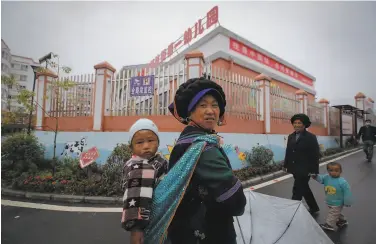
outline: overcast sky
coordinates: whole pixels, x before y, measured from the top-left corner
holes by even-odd
[[[30,57],[36,60],[51,51],[60,54],[62,64],[70,66],[75,74],[93,73],[93,65],[106,60],[118,69],[125,65],[147,63],[169,44],[183,34],[186,28],[191,26],[213,6],[218,5],[221,25],[300,68],[316,77],[316,87],[319,98],[326,97],[332,104],[345,103],[353,103],[353,97],[359,90],[376,100],[376,2],[217,2],[37,2],[7,2],[1,1],[1,36],[11,49],[12,54]]]

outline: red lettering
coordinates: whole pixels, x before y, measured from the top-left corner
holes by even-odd
[[[167,57],[169,57],[173,55],[174,43],[171,43],[168,47],[167,53]]]
[[[214,8],[210,10],[207,14],[207,23],[206,21],[207,27],[206,26],[207,30],[209,28],[215,24],[218,23],[218,6],[215,6]]]
[[[149,67],[152,68],[154,67],[155,60],[154,59],[149,63]]]
[[[166,49],[164,49],[161,53],[161,61],[162,63],[165,59],[166,61]]]
[[[160,62],[160,55],[157,55],[155,59],[155,65],[158,65]]]
[[[183,40],[179,40],[176,44],[175,42],[174,48],[176,49],[177,48],[181,45],[182,41]]]
[[[189,27],[187,31],[185,31],[184,36],[184,45],[190,43],[192,39],[192,29],[190,28]]]
[[[193,38],[197,38],[196,37],[204,32],[204,27],[202,25],[202,20],[200,19],[199,21],[195,23],[195,27],[194,36]]]

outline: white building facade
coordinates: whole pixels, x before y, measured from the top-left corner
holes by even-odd
[[[12,55],[10,49],[2,39],[2,75],[6,75],[8,76],[12,75],[16,78],[17,86],[10,86],[2,84],[2,110],[9,110],[14,111],[18,110],[24,106],[16,102],[16,97],[20,90],[25,89],[32,91],[34,79],[34,74],[33,70],[30,65],[38,66],[39,64],[30,58],[16,55]],[[10,100],[10,107],[7,105]]]
[[[1,46],[2,50],[1,59],[1,75],[4,75],[9,76],[11,72],[11,56],[10,49],[7,45],[2,39],[1,41]],[[3,110],[7,109],[7,99],[9,95],[8,90],[9,92],[9,89],[7,85],[5,85],[1,84],[1,106],[2,110]]]

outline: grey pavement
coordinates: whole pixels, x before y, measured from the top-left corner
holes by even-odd
[[[129,234],[121,229],[120,224],[120,213],[97,213],[63,212],[23,208],[11,207],[2,205],[1,211],[2,235],[1,240],[3,244],[80,244],[84,243],[97,244],[107,243],[116,244],[125,244],[129,243]],[[376,244],[376,193],[376,159],[371,163],[366,162],[364,153],[360,152],[340,160],[343,166],[343,176],[350,182],[355,200],[354,205],[350,208],[345,209],[344,213],[348,219],[349,225],[343,229],[336,233],[327,232],[330,238],[337,244]],[[292,178],[286,180],[257,190],[259,192],[266,194],[287,198],[291,198]],[[321,209],[320,213],[315,217],[317,221],[321,223],[324,219],[327,211],[324,199],[324,191],[322,186],[316,182],[310,181],[311,188],[315,195]],[[304,240],[297,240],[296,244],[304,244]],[[325,173],[325,167],[321,167],[321,172]]]
[[[372,163],[368,163],[363,152],[360,152],[344,158],[339,161],[342,164],[343,172],[342,176],[349,182],[355,200],[354,205],[350,208],[345,208],[343,213],[348,220],[349,225],[343,229],[335,233],[331,232],[326,232],[335,244],[376,244],[376,185],[376,160],[375,156]],[[291,198],[292,194],[292,189],[293,179],[291,178],[284,181],[257,190],[258,192],[270,195],[286,198]],[[310,185],[321,210],[315,218],[319,223],[323,223],[325,220],[327,209],[325,202],[325,196],[323,186],[312,179]],[[326,173],[325,166],[320,168],[320,173]]]

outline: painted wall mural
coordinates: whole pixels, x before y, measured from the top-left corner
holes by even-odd
[[[99,164],[104,164],[114,148],[115,148],[117,143],[128,143],[129,132],[59,132],[57,136],[57,145],[56,152],[59,157],[71,157],[75,158],[79,157],[81,153],[92,147],[97,147],[100,155],[96,162]],[[278,161],[283,160],[287,141],[287,135],[246,134],[226,133],[221,133],[224,142],[222,146],[229,158],[234,169],[239,169],[247,165],[246,158],[246,152],[251,150],[253,146],[262,145],[272,150],[274,154],[274,160]],[[168,159],[180,133],[170,132],[160,132],[160,146],[159,151],[161,155]],[[46,158],[52,158],[53,154],[53,144],[54,132],[38,131],[34,133],[46,147]],[[338,147],[335,137],[325,136],[318,136],[318,140],[320,144],[320,148],[323,150],[330,148]]]

